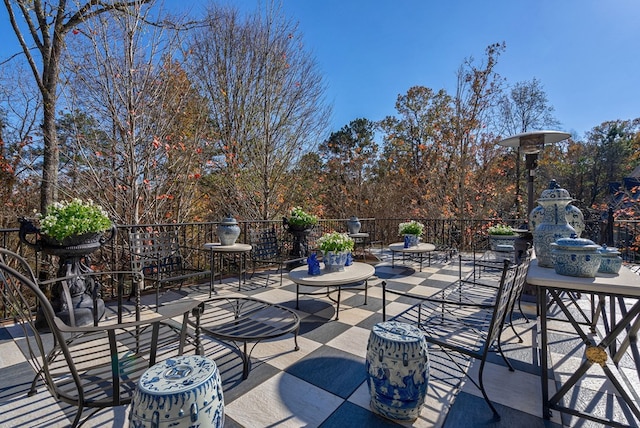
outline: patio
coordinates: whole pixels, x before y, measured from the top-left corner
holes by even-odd
[[[364,306],[363,291],[343,289],[339,320],[335,320],[335,304],[326,298],[302,297],[297,312],[301,319],[298,351],[294,350],[293,334],[258,344],[253,351],[251,372],[246,380],[242,379],[242,360],[229,348],[204,336],[205,355],[215,360],[221,372],[225,399],[226,427],[262,427],[273,426],[296,427],[380,427],[401,425],[379,417],[370,411],[365,366],[367,342],[372,325],[382,321],[382,281],[415,294],[431,295],[458,278],[458,263],[435,259],[420,272],[417,263],[397,264],[392,269],[390,252],[375,250],[381,262],[376,265],[376,279],[370,280],[368,304]],[[539,369],[537,325],[534,321],[535,305],[525,302],[523,306],[530,322],[516,316],[515,327],[525,342],[519,343],[510,329],[505,329],[502,347],[517,371],[509,372],[500,357],[495,354],[486,369],[487,391],[503,418],[497,423],[478,390],[436,352],[430,353],[431,367],[428,397],[418,420],[402,425],[420,427],[510,427],[601,426],[554,412],[550,421],[543,420]],[[17,330],[6,324],[0,330],[0,411],[2,415],[1,427],[68,426],[75,409],[60,405],[41,385],[34,396],[26,397],[34,372],[17,345],[20,340]],[[271,275],[270,285],[264,288],[265,278],[258,276],[246,281],[239,293],[237,278],[231,277],[215,287],[217,296],[249,296],[295,309],[295,285],[286,278],[281,286],[278,275]],[[587,381],[580,383],[571,396],[580,405],[633,426],[638,424],[614,398],[608,396],[609,386],[596,371]],[[583,348],[574,338],[563,333],[566,329],[562,322],[550,322],[549,327],[552,345],[551,360],[554,376],[566,376],[583,357]],[[128,408],[122,406],[96,414],[90,422],[90,426],[128,426]],[[209,296],[209,282],[201,285],[165,292],[160,301],[167,302],[186,296],[206,301]],[[387,305],[388,314],[395,315],[410,306],[399,298]],[[145,303],[155,304],[155,295],[145,294]],[[462,264],[463,274],[471,271],[470,262]],[[579,303],[588,309],[590,303],[584,296]],[[640,389],[640,382],[634,377],[634,389]]]

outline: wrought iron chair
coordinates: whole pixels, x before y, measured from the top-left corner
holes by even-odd
[[[419,301],[408,310],[396,315],[393,320],[417,325],[424,331],[427,342],[442,350],[449,360],[477,386],[493,413],[495,419],[500,420],[500,415],[490,400],[484,387],[483,375],[488,353],[498,351],[511,372],[514,370],[502,350],[500,337],[507,317],[519,296],[518,288],[526,276],[528,260],[513,268],[508,260],[504,260],[503,266],[498,287],[492,287],[460,281],[431,297],[421,296],[390,289],[383,281],[383,320],[386,320],[386,310],[387,292]],[[481,361],[477,380],[470,376],[458,360],[452,354],[461,354]]]
[[[24,337],[21,346],[37,373],[28,395],[34,394],[38,380],[42,381],[56,399],[78,407],[71,426],[75,427],[83,424],[97,412],[106,408],[129,404],[140,376],[150,367],[158,362],[192,349],[197,352],[201,349],[198,340],[199,324],[194,334],[186,328],[190,312],[197,311],[199,302],[190,300],[179,301],[159,308],[158,312],[148,310],[141,314],[136,311],[123,323],[114,317],[95,326],[69,326],[58,317],[46,296],[29,273],[28,263],[18,255],[5,250],[0,259],[0,291],[3,301],[10,309],[16,324],[21,326]],[[83,419],[84,408],[91,409],[90,413]],[[38,320],[43,320],[43,326],[36,325]]]
[[[249,242],[252,247],[250,255],[252,266],[252,277],[255,275],[258,265],[269,266],[277,266],[277,270],[280,274],[280,286],[282,283],[284,270],[287,265],[293,263],[303,263],[306,257],[294,257],[289,255],[284,247],[283,242],[278,236],[274,227],[268,228],[254,229],[249,232]],[[269,270],[267,270],[265,287],[269,285]]]
[[[131,269],[137,273],[143,280],[138,283],[144,288],[145,281],[151,282],[155,288],[156,294],[156,307],[160,307],[160,288],[167,284],[178,283],[180,288],[185,281],[200,278],[209,278],[210,289],[213,289],[214,274],[211,270],[198,268],[190,264],[182,254],[178,236],[175,230],[151,230],[147,228],[140,228],[129,232],[129,244],[131,256]],[[196,251],[206,251],[202,249]]]

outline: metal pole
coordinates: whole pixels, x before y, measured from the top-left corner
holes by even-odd
[[[537,167],[537,163],[538,153],[527,153],[526,156],[525,161],[527,172],[528,172],[527,185],[528,210],[526,214],[527,221],[531,212],[534,208],[534,185],[535,171]]]

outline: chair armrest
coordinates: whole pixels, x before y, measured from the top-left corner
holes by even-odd
[[[180,301],[159,307],[157,311],[144,311],[150,315],[143,320],[126,322],[114,324],[103,324],[96,326],[79,326],[73,327],[66,324],[60,319],[56,317],[55,320],[56,325],[61,332],[68,333],[87,333],[102,332],[111,330],[124,329],[132,327],[149,325],[154,323],[172,319],[178,316],[187,315],[200,305],[200,301],[192,299],[182,299]]]
[[[427,302],[434,303],[441,305],[446,305],[462,307],[487,308],[493,308],[495,303],[485,303],[453,300],[445,298],[440,298],[432,296],[428,296],[418,295],[402,291],[392,290],[387,287],[385,282],[383,285],[383,293],[389,293],[409,298],[423,302]]]

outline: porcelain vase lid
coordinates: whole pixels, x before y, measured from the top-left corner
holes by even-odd
[[[583,238],[578,238],[574,233],[571,237],[567,238],[561,238],[556,240],[556,242],[550,245],[554,248],[563,250],[584,251],[597,251],[600,247],[591,240]]]
[[[224,218],[221,223],[223,225],[236,225],[238,224],[235,218],[230,214],[228,214],[227,217]]]
[[[600,254],[604,257],[616,257],[620,255],[622,253],[616,248],[610,248],[605,244],[603,244],[601,248],[599,250]]]
[[[560,186],[554,178],[550,183],[548,188],[542,192],[539,201],[551,201],[555,200],[560,201],[574,201],[567,190],[560,187]]]

